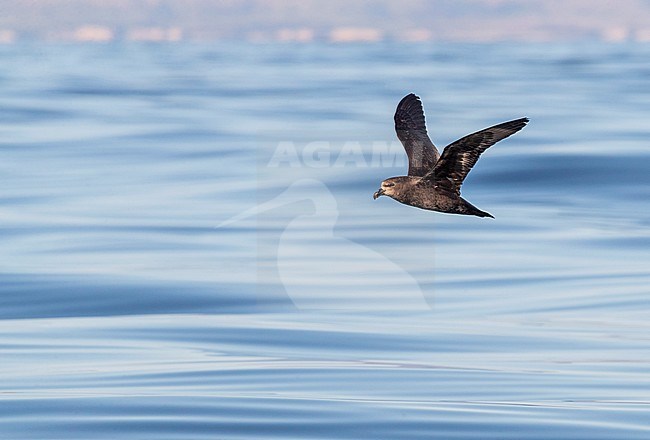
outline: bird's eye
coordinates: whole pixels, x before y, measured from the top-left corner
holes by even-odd
[[[385,186],[388,187],[392,187],[396,184],[392,183],[386,183]]]

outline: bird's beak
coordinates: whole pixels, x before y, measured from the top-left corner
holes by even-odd
[[[379,197],[383,195],[384,195],[385,192],[381,187],[378,191],[373,194],[373,199],[375,200]]]

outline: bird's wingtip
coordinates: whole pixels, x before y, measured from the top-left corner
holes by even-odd
[[[398,105],[412,100],[421,101],[420,97],[414,93],[412,92],[410,92],[401,99],[399,104]]]

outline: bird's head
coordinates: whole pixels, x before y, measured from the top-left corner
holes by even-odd
[[[374,192],[373,199],[376,199],[381,196],[384,195],[391,197],[393,197],[399,189],[402,183],[399,178],[390,178],[382,181],[381,186],[378,191]]]

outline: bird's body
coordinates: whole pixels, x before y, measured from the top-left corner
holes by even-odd
[[[492,215],[477,208],[460,196],[460,188],[466,176],[477,161],[481,153],[494,144],[522,129],[528,121],[527,117],[496,125],[466,136],[448,145],[441,156],[427,134],[423,109],[420,99],[415,94],[409,94],[399,102],[394,118],[396,132],[406,151],[409,161],[408,175],[390,178],[383,181],[380,188],[374,195],[375,199],[382,195],[386,195],[402,203],[423,209],[455,214],[472,215],[482,217],[493,217]]]
[[[389,178],[386,182],[394,183],[393,192],[389,194],[385,192],[380,195],[390,195],[392,198],[404,204],[427,210],[456,214],[473,215],[481,217],[493,217],[488,213],[480,210],[461,197],[457,196],[437,187],[435,183],[431,180],[420,177],[405,176]]]

